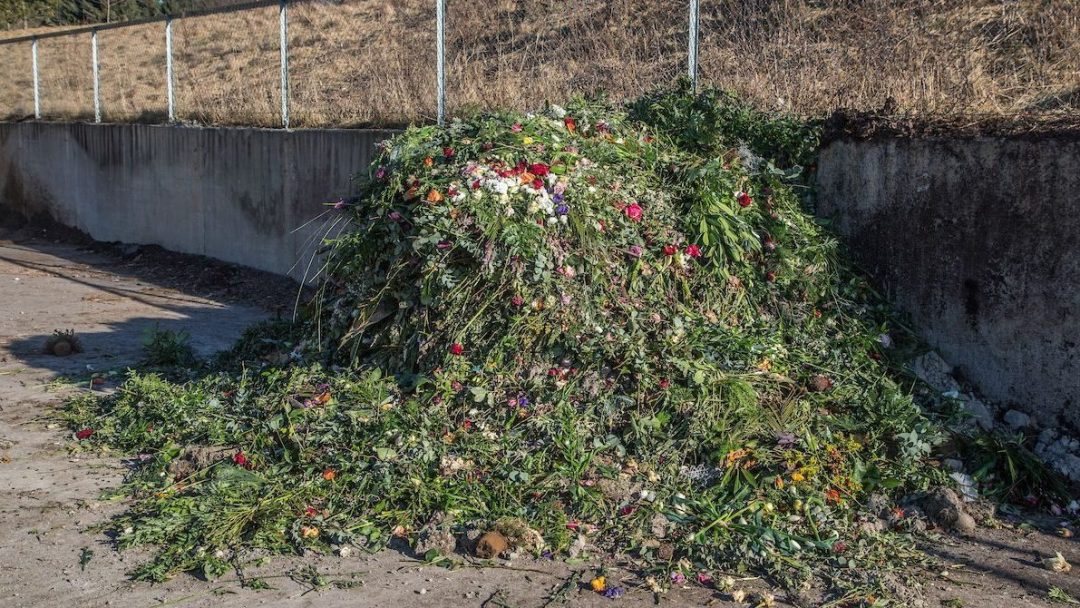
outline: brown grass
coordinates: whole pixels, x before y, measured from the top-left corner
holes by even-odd
[[[922,115],[977,113],[1001,115],[1075,113],[1080,109],[1080,2],[1062,0],[702,0],[701,72],[703,80],[737,91],[763,107],[819,115],[840,107],[873,110],[892,98],[899,112]],[[473,108],[529,109],[578,94],[605,93],[623,99],[673,80],[685,72],[687,39],[685,2],[661,0],[448,0],[447,63],[449,111],[456,115]],[[343,126],[399,124],[433,119],[435,111],[434,3],[428,0],[346,0],[339,4],[308,2],[290,7],[291,107],[293,126]],[[276,7],[179,20],[174,25],[177,112],[180,120],[222,124],[276,125],[280,120]],[[151,24],[99,33],[103,112],[106,120],[161,120],[165,111],[163,24]],[[50,118],[92,117],[89,35],[40,41],[43,111]],[[32,112],[28,44],[0,46],[0,116],[21,117]]]

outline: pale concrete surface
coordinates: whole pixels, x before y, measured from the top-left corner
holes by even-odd
[[[146,551],[117,553],[104,535],[89,529],[124,509],[127,501],[101,501],[99,491],[119,484],[124,472],[121,455],[90,457],[70,452],[71,436],[55,419],[63,394],[86,388],[49,385],[56,374],[79,374],[89,365],[99,371],[126,366],[137,359],[142,328],[154,325],[188,331],[196,348],[204,353],[229,345],[243,327],[267,314],[255,307],[222,304],[117,273],[115,260],[63,245],[32,243],[17,245],[0,241],[0,606],[7,608],[78,606],[82,608],[176,606],[192,607],[315,606],[322,608],[395,606],[400,608],[458,606],[478,608],[537,608],[548,605],[549,596],[575,571],[590,573],[595,564],[569,564],[523,558],[491,568],[473,564],[453,571],[421,564],[396,550],[344,558],[314,555],[276,560],[247,574],[268,576],[273,589],[259,591],[242,588],[232,574],[210,583],[185,574],[160,585],[130,582],[124,574],[147,557]],[[1080,564],[1078,543],[1036,532],[980,530],[977,536],[965,540],[945,539],[929,548],[943,559],[940,565],[908,572],[924,589],[925,607],[935,607],[948,598],[985,608],[1025,608],[1048,605],[1045,592],[1053,584],[1080,598],[1080,582],[1076,574],[1053,574],[1039,566],[1038,559],[1060,549],[1072,563]],[[628,582],[629,595],[612,601],[584,589],[574,589],[559,606],[653,606],[655,598],[632,577],[609,561],[610,579]],[[61,360],[40,354],[40,342],[55,328],[74,329],[83,337],[87,352]],[[659,598],[662,605],[735,607],[725,594],[701,587],[675,590]],[[308,566],[331,580],[360,581],[360,588],[312,591],[287,575]],[[84,570],[78,565],[83,547],[94,552]],[[741,583],[750,591],[764,587],[760,580]],[[782,591],[777,606],[789,606]]]
[[[0,207],[5,214],[32,218],[43,214],[64,225],[82,230],[96,240],[159,245],[174,251],[205,256],[302,279],[307,260],[340,213],[327,213],[326,202],[355,193],[354,176],[371,164],[376,143],[389,137],[393,132],[373,130],[284,130],[120,124],[50,123],[0,123]]]

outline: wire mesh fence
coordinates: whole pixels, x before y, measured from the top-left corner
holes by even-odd
[[[579,94],[629,98],[688,73],[734,92],[762,107],[818,116],[838,107],[873,109],[885,106],[906,113],[1076,114],[1080,108],[1080,3],[1036,0],[716,0],[490,0],[480,4],[464,0],[266,0],[221,7],[226,0],[201,0],[194,10],[163,17],[77,28],[54,28],[0,33],[0,118],[172,122],[232,125],[319,127],[391,126],[434,120],[478,109],[532,109]],[[36,113],[31,49],[36,38],[38,63]],[[98,96],[94,95],[93,37],[96,41]],[[445,18],[440,39],[440,5]]]

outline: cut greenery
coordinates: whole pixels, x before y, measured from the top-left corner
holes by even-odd
[[[874,572],[908,551],[903,510],[890,498],[924,488],[942,474],[924,462],[941,433],[919,411],[884,345],[906,339],[889,325],[889,310],[839,256],[837,241],[806,213],[798,193],[817,138],[814,128],[793,120],[761,115],[718,93],[652,95],[626,108],[581,101],[534,115],[483,115],[439,127],[413,127],[386,143],[365,176],[362,195],[334,206],[353,227],[330,244],[320,288],[299,325],[259,325],[200,378],[182,383],[135,371],[113,396],[78,398],[67,410],[75,428],[94,428],[85,442],[139,454],[141,464],[121,491],[137,498],[131,510],[113,522],[120,547],[155,544],[160,552],[134,575],[159,581],[179,571],[199,570],[211,577],[241,564],[245,548],[293,552],[350,545],[379,549],[397,535],[414,541],[437,524],[457,533],[469,526],[515,528],[519,550],[565,554],[585,546],[638,557],[645,569],[762,571],[791,584],[823,572],[845,589],[875,589]],[[158,335],[153,350],[170,359],[187,351]],[[862,525],[867,514],[886,528]]]

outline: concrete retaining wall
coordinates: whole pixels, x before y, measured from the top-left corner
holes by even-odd
[[[272,272],[303,277],[305,264],[296,261],[311,254],[311,237],[324,223],[317,221],[300,230],[293,231],[327,210],[321,203],[352,192],[352,177],[370,163],[376,143],[390,135],[386,131],[330,130],[292,131],[226,128],[205,128],[127,124],[107,125],[0,122],[0,210],[28,218],[44,212],[58,222],[82,230],[97,240],[159,245],[179,252],[199,254]]]
[[[923,139],[833,143],[824,149],[819,162],[819,212],[832,217],[854,256],[901,309],[909,313],[918,330],[956,371],[989,399],[1031,414],[1046,428],[1061,424],[1080,432],[1080,142],[1073,138],[1019,138]]]
[[[837,226],[859,262],[911,318],[932,345],[988,398],[1033,414],[1043,426],[1062,422],[1080,432],[1080,143],[1075,139],[1036,138],[912,139],[871,142],[836,142],[824,148],[819,163],[819,211],[837,217]],[[22,123],[0,125],[0,213],[31,217],[42,212],[99,240],[151,244],[297,277],[304,276],[303,256],[311,256],[311,237],[323,222],[292,232],[327,209],[320,203],[352,192],[351,177],[369,163],[376,143],[391,133],[374,131],[294,131],[130,125]]]

